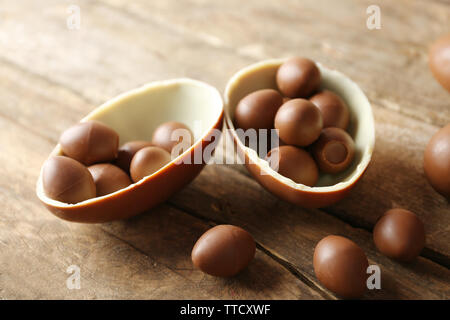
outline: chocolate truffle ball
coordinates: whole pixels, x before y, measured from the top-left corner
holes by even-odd
[[[355,152],[355,148],[353,140],[347,132],[339,128],[330,127],[322,130],[318,140],[313,145],[311,148],[312,153],[318,165],[320,170],[326,173],[338,173],[348,168],[351,164],[353,160]]]
[[[77,161],[73,159],[63,156],[52,156],[45,162],[42,175],[44,193],[50,198],[65,203],[74,204],[92,198],[96,197],[96,188],[92,177],[87,168]]]
[[[359,298],[365,293],[367,286],[366,282],[367,278],[368,259],[362,249],[352,241],[342,236],[331,235],[322,239],[317,245],[314,252],[313,265],[316,276],[323,285],[343,298]]]
[[[88,169],[92,176],[94,180],[96,187],[96,193],[97,197],[106,195],[127,187],[132,183],[129,177],[123,170],[118,167],[111,164],[96,164],[88,167]]]
[[[215,276],[224,277],[230,277],[236,275],[246,267],[254,257],[256,248],[255,242],[252,236],[246,231],[240,227],[229,225],[219,225],[210,229],[200,237],[193,248],[191,256],[194,265],[205,273]]]
[[[321,112],[323,120],[323,127],[337,127],[345,130],[348,126],[350,117],[348,107],[341,97],[334,93],[328,90],[324,90],[312,96],[309,100],[318,107]]]
[[[191,146],[194,142],[194,138],[192,133],[190,129],[184,124],[179,122],[172,121],[164,123],[157,127],[153,134],[152,141],[153,144],[164,149],[170,153],[172,152],[173,147],[180,143],[182,143]],[[175,134],[174,132],[177,130]]]
[[[292,180],[297,183],[312,187],[317,183],[319,174],[317,166],[312,157],[304,150],[294,146],[286,145],[271,150],[265,159],[272,163],[278,159],[278,166],[274,166],[271,164],[272,168],[282,175]]]
[[[276,90],[270,89],[263,89],[251,93],[241,99],[236,108],[234,117],[236,126],[244,130],[250,129],[252,128],[256,130],[261,129],[269,129],[273,128],[273,124],[276,113],[283,102],[283,98]]]
[[[434,76],[437,80],[446,90],[450,91],[450,34],[447,34],[434,42],[430,48],[429,55],[429,65],[432,72]]]
[[[299,146],[306,146],[311,144],[318,138],[323,127],[323,123],[322,116],[318,108],[314,104],[307,100],[303,99],[292,99],[281,106],[275,116],[275,128],[279,130],[280,139],[287,144]]]
[[[132,159],[136,152],[145,147],[152,146],[154,145],[151,142],[147,141],[130,141],[121,146],[118,150],[118,155],[115,164],[126,172],[129,172],[130,162],[131,164]]]
[[[321,76],[320,71],[316,65],[315,62],[309,59],[299,57],[295,57],[288,60],[281,65],[277,71],[276,78],[277,85],[280,91],[284,96],[292,98],[307,98],[319,88],[321,80]]]
[[[151,147],[146,147],[138,151],[133,158],[130,167],[130,174],[133,182],[138,182],[143,178],[154,173],[171,161],[171,155],[164,149],[159,147],[149,146]]]
[[[425,244],[425,232],[423,223],[417,216],[408,210],[396,208],[389,210],[379,219],[374,228],[373,233],[374,242],[379,251],[388,257],[402,261],[410,261],[414,259],[419,255]]]
[[[441,129],[432,137],[427,146],[424,153],[424,169],[427,179],[434,189],[448,199],[450,199],[450,123]]]
[[[61,136],[60,141],[61,148],[64,154],[71,158],[76,160],[86,165],[90,165],[94,163],[111,161],[116,158],[118,149],[119,137],[115,131],[101,122],[92,120],[79,123],[66,130]]]

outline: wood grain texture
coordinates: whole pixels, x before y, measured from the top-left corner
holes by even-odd
[[[450,121],[449,96],[432,77],[427,66],[427,47],[433,39],[450,30],[450,5],[442,1],[378,1],[382,11],[382,30],[367,31],[365,10],[371,2],[349,0],[337,2],[330,0],[308,1],[214,1],[194,0],[172,1],[79,0],[82,22],[81,29],[70,31],[66,26],[68,2],[53,0],[38,2],[26,0],[0,5],[0,133],[0,201],[6,204],[0,220],[0,298],[210,298],[223,299],[246,298],[313,299],[337,298],[318,283],[313,274],[311,259],[315,243],[330,233],[345,235],[363,247],[372,263],[382,268],[382,290],[368,293],[365,298],[404,298],[448,299],[450,254],[449,241],[450,205],[430,188],[423,175],[422,156],[427,141],[439,127]],[[316,59],[343,72],[359,83],[372,102],[376,121],[377,141],[372,164],[362,180],[346,199],[324,210],[304,210],[277,199],[262,189],[241,166],[210,166],[189,186],[164,205],[130,220],[95,226],[76,225],[57,220],[40,205],[34,194],[34,186],[40,166],[63,131],[101,103],[122,92],[153,80],[187,76],[208,82],[221,90],[234,72],[251,63],[264,59],[299,54]],[[211,225],[222,222],[238,224],[252,232],[259,244],[258,256],[247,271],[232,280],[215,279],[192,269],[189,254],[195,239]],[[427,244],[422,257],[410,265],[402,265],[380,255],[373,246],[370,232],[378,216],[393,205],[405,207],[417,213],[426,222]],[[82,266],[82,290],[67,290],[65,270],[71,263]]]

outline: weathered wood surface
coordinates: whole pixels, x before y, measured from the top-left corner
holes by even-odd
[[[81,9],[82,26],[80,30],[69,31],[66,26],[68,2],[51,0],[43,2],[27,1],[1,3],[0,8],[0,172],[0,200],[4,205],[0,221],[0,298],[256,298],[307,299],[336,298],[314,278],[311,259],[315,243],[328,234],[342,234],[362,245],[372,264],[378,264],[382,271],[382,290],[369,292],[365,298],[404,298],[449,299],[450,270],[449,204],[432,190],[422,174],[422,152],[428,140],[438,127],[450,121],[449,95],[433,79],[427,67],[427,46],[435,37],[450,30],[450,4],[440,1],[379,1],[382,12],[382,30],[368,31],[365,25],[367,1],[276,1],[132,1],[116,0],[76,1]],[[377,142],[372,164],[365,176],[349,197],[334,206],[320,210],[305,210],[277,199],[252,180],[241,166],[208,166],[194,182],[164,205],[127,221],[98,225],[71,224],[54,218],[39,203],[34,194],[34,186],[40,166],[64,129],[78,120],[97,105],[121,92],[152,80],[183,76],[200,79],[223,89],[228,78],[241,67],[262,59],[295,54],[309,56],[342,71],[359,83],[372,101],[376,120]],[[233,223],[248,229],[255,237],[259,246],[257,257],[247,271],[230,281],[206,276],[191,267],[190,252],[195,239],[214,223]],[[403,206],[416,212],[426,223],[427,247],[414,264],[399,264],[379,254],[373,246],[370,232],[374,222],[383,211],[394,206]],[[66,289],[66,268],[72,264],[80,265],[82,274],[82,290]]]

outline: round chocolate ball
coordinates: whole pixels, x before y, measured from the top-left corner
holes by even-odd
[[[194,142],[194,137],[190,129],[184,124],[179,122],[172,121],[164,123],[157,127],[153,134],[152,141],[154,145],[162,148],[171,153],[173,148],[177,145],[183,143],[183,148],[187,146],[191,146]]]
[[[414,259],[419,255],[425,244],[425,232],[423,223],[416,215],[409,211],[404,209],[397,208],[389,210],[379,219],[374,228],[373,233],[374,242],[379,251],[385,255],[391,258],[402,261],[410,261]]]
[[[307,146],[314,142],[319,136],[323,127],[323,123],[322,116],[318,108],[314,104],[307,100],[303,99],[292,99],[282,105],[276,114],[274,124],[275,122],[275,128],[279,130],[280,139],[287,144],[299,146]]]
[[[292,180],[297,183],[312,187],[317,183],[319,175],[317,165],[309,153],[302,149],[289,145],[285,145],[271,150],[268,154],[266,158],[272,165],[270,166],[280,174]]]
[[[77,161],[73,159],[63,156],[51,156],[45,163],[43,167],[42,177],[44,193],[50,198],[65,203],[74,204],[92,198],[96,197],[96,188],[92,177],[87,168]]]
[[[168,151],[162,148],[158,147],[150,146],[151,147],[146,147],[138,151],[133,158],[130,165],[130,174],[133,182],[138,182],[143,178],[152,174],[160,169],[164,166],[171,161],[171,156]]]
[[[132,183],[129,177],[123,170],[116,166],[111,164],[97,164],[87,167],[92,176],[94,180],[96,187],[96,193],[97,197],[106,195],[127,187]]]
[[[434,189],[448,199],[450,199],[450,123],[443,127],[432,137],[427,146],[424,153],[424,169],[427,179]]]
[[[59,142],[62,150],[65,155],[86,165],[89,165],[100,162],[106,162],[111,161],[117,157],[119,138],[118,134],[113,129],[98,121],[91,120],[89,121],[79,123],[64,131],[60,138]]]
[[[347,132],[339,128],[330,127],[322,130],[318,140],[313,145],[311,149],[313,155],[321,171],[328,173],[338,173],[348,168],[351,164],[353,160],[355,152],[355,148],[353,140]]]
[[[323,120],[323,127],[337,127],[345,130],[348,126],[350,117],[348,107],[341,97],[334,93],[328,90],[324,90],[312,96],[309,100],[318,107],[321,112]]]
[[[269,129],[273,128],[273,124],[276,113],[283,102],[283,98],[277,90],[269,89],[263,89],[251,93],[241,99],[236,108],[234,117],[236,126],[244,130],[250,129],[252,128],[256,130],[261,129]]]
[[[331,235],[322,239],[315,248],[313,262],[314,270],[317,278],[327,288],[343,298],[360,298],[365,293],[367,286],[367,276],[368,260],[363,250],[354,242],[342,236]]]
[[[191,256],[194,265],[205,273],[215,276],[224,277],[230,277],[235,275],[244,269],[251,261],[254,257],[256,249],[255,241],[249,233],[240,227],[229,225],[219,225],[210,229],[201,236],[196,243],[193,248]]]
[[[118,155],[115,164],[126,172],[130,172],[129,171],[130,164],[136,152],[145,147],[152,146],[154,145],[151,142],[147,141],[142,141],[138,140],[136,141],[132,141],[128,142],[121,146],[118,150]]]
[[[321,80],[321,76],[320,71],[314,61],[306,58],[295,57],[288,60],[281,65],[277,71],[276,78],[277,85],[281,93],[285,96],[291,98],[307,98],[319,88]]]
[[[446,34],[448,35],[443,36],[434,42],[430,48],[429,55],[429,65],[432,72],[434,76],[437,80],[446,90],[450,91],[450,34]]]

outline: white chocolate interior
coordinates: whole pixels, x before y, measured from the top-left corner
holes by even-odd
[[[151,141],[154,130],[162,123],[170,121],[178,121],[188,126],[194,134],[195,143],[184,154],[188,152],[206,136],[216,124],[223,112],[223,102],[220,94],[217,89],[203,82],[185,78],[154,82],[122,94],[108,101],[97,108],[80,121],[98,120],[114,129],[120,136],[119,146],[131,140],[146,140]],[[42,178],[42,169],[38,180],[36,191],[39,198],[43,201],[57,207],[72,206],[77,205],[67,204],[48,198],[43,191]],[[139,182],[114,193],[80,202],[82,204],[121,192],[143,182],[146,178]],[[52,152],[51,156],[61,154],[59,143]]]
[[[320,174],[317,186],[311,187],[296,183],[290,179],[283,176],[270,168],[268,162],[258,157],[256,151],[247,147],[239,140],[238,144],[248,153],[250,160],[258,165],[261,169],[263,174],[269,174],[293,188],[315,192],[324,192],[343,189],[352,184],[364,171],[369,164],[374,147],[375,135],[374,120],[370,103],[365,95],[358,85],[341,73],[327,68],[318,63],[322,78],[321,87],[335,92],[347,103],[350,113],[350,124],[347,131],[355,141],[355,157],[350,167],[341,173],[335,174]],[[285,59],[274,59],[260,62],[249,66],[241,70],[232,77],[228,83],[225,92],[225,99],[226,121],[228,127],[234,129],[233,119],[236,106],[243,97],[256,90],[268,88],[277,89],[276,80],[276,73],[279,66],[283,63]]]

